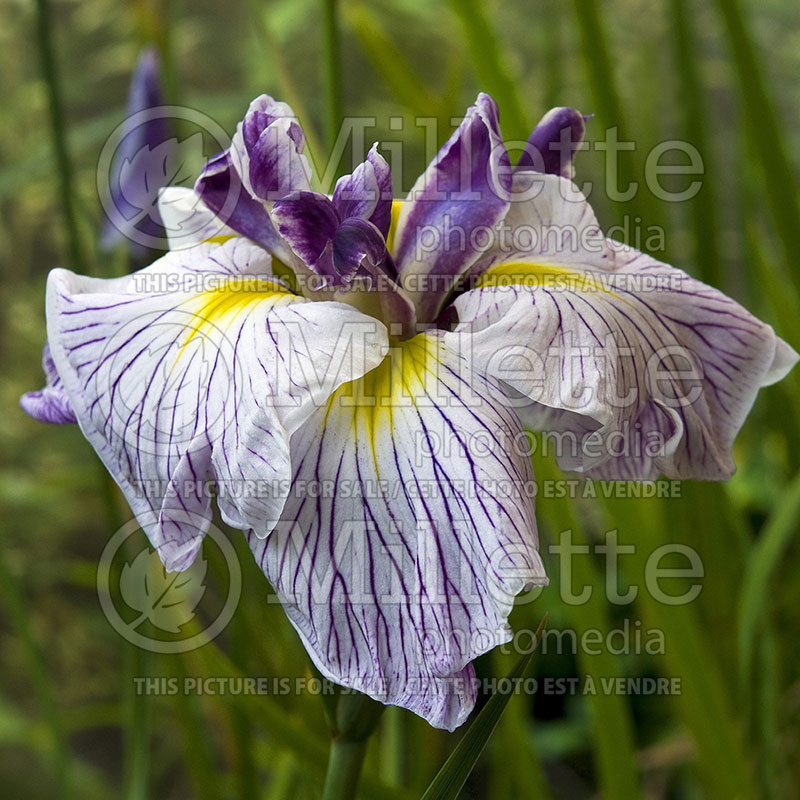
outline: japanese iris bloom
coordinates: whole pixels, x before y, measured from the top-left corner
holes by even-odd
[[[716,290],[643,253],[615,246],[602,235],[591,207],[570,180],[572,153],[583,135],[584,119],[573,109],[555,109],[533,130],[524,159],[511,168],[493,99],[482,93],[403,202],[393,201],[389,166],[376,149],[327,196],[312,190],[302,131],[289,107],[265,95],[253,101],[228,150],[209,162],[193,190],[166,189],[160,206],[167,230],[183,230],[191,209],[194,240],[131,276],[102,281],[57,268],[48,278],[46,388],[23,398],[24,409],[40,420],[78,423],[125,494],[168,570],[184,570],[199,552],[214,493],[225,522],[246,531],[251,548],[319,670],[331,680],[420,714],[435,726],[453,729],[464,721],[476,701],[473,658],[512,637],[507,620],[516,593],[547,580],[538,552],[529,451],[523,446],[525,426],[548,431],[578,444],[559,453],[562,466],[594,477],[642,480],[657,477],[724,479],[733,474],[732,443],[760,388],[784,377],[799,356],[766,325]],[[637,435],[661,445],[634,448]],[[570,140],[555,157],[551,144]]]

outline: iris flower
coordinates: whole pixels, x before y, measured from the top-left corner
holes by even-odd
[[[547,581],[538,548],[526,427],[558,435],[560,465],[591,477],[642,480],[658,477],[724,479],[734,472],[731,445],[759,389],[782,378],[799,357],[773,330],[722,293],[647,255],[615,244],[603,236],[590,206],[571,181],[572,157],[583,134],[585,120],[575,109],[555,109],[535,128],[521,161],[512,168],[501,135],[495,101],[482,93],[403,201],[393,201],[390,168],[375,146],[353,173],[340,179],[330,197],[313,190],[302,130],[289,107],[264,95],[253,101],[228,150],[208,162],[194,189],[168,188],[161,199],[166,229],[180,228],[181,213],[202,214],[197,241],[126,277],[104,280],[55,269],[48,278],[46,388],[22,399],[27,412],[47,422],[76,421],[119,485],[168,570],[184,570],[197,557],[215,498],[224,521],[246,532],[251,549],[320,672],[328,678],[452,730],[464,721],[477,700],[473,659],[513,636],[507,620],[517,593]]]

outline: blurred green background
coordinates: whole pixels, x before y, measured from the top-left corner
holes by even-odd
[[[4,797],[317,798],[327,755],[327,734],[320,697],[134,697],[134,676],[229,675],[306,676],[307,660],[279,605],[267,605],[268,585],[235,533],[245,575],[242,603],[230,626],[215,643],[183,656],[154,656],[128,646],[103,617],[95,590],[96,564],[108,536],[131,516],[76,427],[45,427],[26,417],[17,406],[20,393],[40,386],[47,270],[71,259],[37,44],[37,4],[6,0],[0,7],[0,258],[2,262],[0,548],[0,783]],[[666,228],[666,251],[654,253],[734,296],[800,350],[800,209],[796,181],[800,146],[800,8],[795,1],[614,0],[610,2],[381,0],[370,4],[341,0],[343,114],[376,116],[373,139],[405,139],[403,190],[424,167],[423,134],[413,126],[413,116],[437,116],[440,142],[480,89],[497,97],[506,136],[522,137],[548,107],[569,104],[594,115],[588,139],[615,125],[638,149],[622,158],[622,176],[642,181],[643,157],[660,140],[684,139],[698,147],[707,166],[703,190],[688,203],[664,203],[644,190],[626,204],[611,203],[597,190],[591,199],[605,227],[635,216]],[[736,444],[737,476],[727,485],[683,484],[680,499],[538,501],[543,550],[565,528],[585,544],[618,527],[620,543],[637,545],[636,555],[622,561],[624,580],[641,583],[644,561],[654,549],[670,541],[692,545],[702,556],[706,575],[699,600],[681,608],[656,603],[643,589],[633,606],[613,606],[603,597],[603,556],[578,559],[575,580],[597,586],[589,604],[569,607],[559,601],[557,581],[536,601],[514,611],[514,627],[534,629],[546,610],[552,627],[610,631],[627,623],[664,632],[664,654],[538,655],[536,676],[679,676],[680,695],[515,696],[461,796],[479,798],[791,798],[800,796],[800,544],[796,535],[800,503],[800,370],[761,394]],[[95,184],[96,158],[106,138],[122,118],[129,76],[142,44],[155,41],[163,56],[168,99],[200,109],[232,132],[251,98],[264,91],[291,102],[321,143],[326,139],[322,6],[317,0],[242,3],[62,1],[50,3],[50,22],[72,169],[83,273],[110,275],[125,270],[124,255],[102,256],[94,244],[102,222]],[[388,709],[369,749],[361,797],[419,798],[457,740],[396,709]],[[504,675],[518,657],[493,653],[476,664],[481,676]],[[603,153],[578,155],[578,178],[602,182]],[[390,115],[408,119],[403,136],[389,130]],[[536,459],[538,477],[554,477],[553,464]],[[545,555],[548,573],[557,579],[556,557]],[[201,618],[213,604],[213,590],[198,608]]]

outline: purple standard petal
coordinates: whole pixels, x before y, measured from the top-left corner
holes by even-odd
[[[56,424],[68,424],[77,422],[75,414],[55,367],[50,351],[49,344],[45,343],[42,356],[42,364],[46,379],[46,386],[41,390],[27,393],[21,397],[20,402],[21,408],[30,416],[40,422]]]
[[[384,263],[387,255],[386,245],[383,236],[376,226],[367,220],[353,217],[345,220],[338,227],[333,238],[333,262],[335,271],[346,281],[352,279],[361,268],[371,273]]]
[[[457,280],[493,241],[492,229],[504,216],[508,210],[512,178],[508,156],[500,135],[497,108],[493,98],[481,93],[462,122],[414,186],[401,210],[394,239],[394,255],[401,281],[415,302],[421,323],[434,320]]]
[[[392,191],[391,175],[389,165],[377,151],[377,143],[369,151],[366,161],[359,165],[351,175],[344,176],[338,180],[333,194],[332,201],[341,218],[356,217],[367,220],[373,224],[385,238],[388,234],[391,217]]]
[[[547,112],[532,132],[515,169],[533,169],[539,172],[558,175],[568,178],[572,177],[572,164],[574,156],[580,147],[585,131],[585,117],[572,107],[556,107]]]
[[[173,176],[167,172],[168,165],[177,145],[166,117],[156,110],[165,104],[160,84],[160,68],[158,56],[151,47],[142,52],[131,78],[125,114],[126,120],[110,168],[108,183],[110,204],[106,208],[107,216],[101,235],[101,245],[108,250],[126,239],[138,258],[165,238],[157,206],[158,190],[170,183]]]
[[[325,277],[330,285],[340,286],[350,281],[361,268],[369,274],[383,264],[386,258],[385,240],[379,230],[367,220],[354,217],[341,221],[333,202],[318,192],[295,192],[274,204],[272,214],[280,234],[289,244],[296,255],[317,274]]]
[[[222,223],[262,246],[283,261],[287,261],[287,251],[285,245],[275,229],[267,211],[263,204],[255,199],[244,189],[239,175],[233,167],[230,152],[226,151],[211,159],[205,166],[195,185],[195,189],[207,207],[217,215]]]
[[[302,191],[294,192],[275,203],[271,212],[279,233],[288,243],[297,256],[306,264],[315,270],[319,264],[321,270],[318,274],[328,274],[331,263],[323,267],[320,262],[326,254],[330,256],[330,244],[340,223],[340,218],[332,202],[326,196],[316,192]]]
[[[305,137],[292,109],[286,103],[280,103],[267,95],[262,95],[251,103],[247,113],[234,136],[231,149],[234,168],[239,172],[244,187],[255,199],[272,203],[294,191],[310,191],[310,167],[307,159],[302,153],[305,143]]]
[[[296,121],[294,112],[288,104],[274,100],[271,96],[264,94],[257,98],[252,102],[242,123],[242,133],[244,142],[247,148],[251,149],[255,146],[263,131],[278,119],[289,118],[292,122],[287,131],[298,151],[302,151],[305,144],[305,137],[301,127]]]
[[[345,387],[300,428],[291,440],[292,487],[279,523],[266,539],[250,534],[250,546],[317,667],[327,678],[386,703],[407,708],[435,726],[452,730],[464,722],[475,704],[477,689],[472,659],[513,637],[508,621],[515,595],[530,585],[547,583],[538,551],[530,460],[522,443],[526,441],[517,416],[491,399],[497,391],[483,376],[472,373],[454,335],[450,347],[439,334],[422,334],[394,348],[379,367]],[[332,495],[319,492],[321,487],[332,487]]]

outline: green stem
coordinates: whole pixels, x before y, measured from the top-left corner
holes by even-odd
[[[148,673],[149,654],[132,644],[125,643],[125,715],[124,788],[123,797],[127,800],[146,800],[148,795],[149,757],[149,706],[145,698],[136,695],[134,678],[146,677]]]
[[[367,740],[352,741],[342,737],[337,737],[332,740],[327,772],[322,796],[323,800],[351,800],[356,797],[356,791],[367,747]]]
[[[76,206],[72,178],[72,173],[66,140],[62,97],[58,80],[53,46],[50,29],[50,13],[49,0],[37,0],[37,9],[36,32],[42,73],[47,87],[50,111],[51,132],[59,174],[61,201],[70,252],[70,264],[73,269],[86,271],[86,263],[77,223]]]
[[[332,739],[323,793],[323,800],[351,800],[356,797],[357,788],[369,737],[374,730],[385,707],[367,696],[358,692],[342,690],[335,695],[326,712],[332,725]]]
[[[338,20],[338,0],[323,0],[323,47],[326,105],[326,137],[328,147],[332,149],[342,120],[342,104],[341,53]]]

